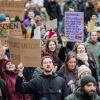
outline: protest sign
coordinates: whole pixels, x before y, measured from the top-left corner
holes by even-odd
[[[55,30],[57,27],[57,19],[53,19],[55,20],[48,20],[44,23],[46,27],[46,30],[51,30],[49,29]]]
[[[64,23],[65,27],[64,25],[65,31],[65,35],[68,39],[68,41],[75,42],[82,42],[83,40],[83,35],[84,25],[83,20],[84,22],[83,16],[84,16],[82,12],[66,12],[65,15],[65,19]]]
[[[20,19],[23,19],[24,13],[24,6],[25,2],[23,1],[12,1],[2,0],[4,1],[0,1],[0,13],[4,13],[10,16],[10,18],[14,18],[15,16],[19,16]]]
[[[0,35],[4,37],[7,37],[9,35],[18,36],[22,36],[22,33],[21,24],[17,22],[12,22],[10,23],[0,23]]]
[[[40,40],[38,39],[25,39],[21,37],[9,37],[9,45],[11,56],[11,61],[15,64],[17,65],[18,64],[21,62],[23,62],[24,66],[27,67],[40,67],[41,65],[41,53]]]
[[[87,25],[87,28],[88,32],[93,32],[95,29],[95,22],[91,21],[89,21]]]
[[[8,47],[8,37],[1,37],[0,35],[0,41],[2,45],[3,46]]]

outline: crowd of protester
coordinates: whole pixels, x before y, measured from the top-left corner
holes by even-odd
[[[16,65],[11,62],[10,55],[10,51],[8,43],[4,45],[2,45],[1,40],[0,43],[0,100],[100,100],[100,96],[99,98],[100,92],[100,6],[96,6],[97,3],[100,3],[96,1],[96,4],[90,0],[26,0],[28,1],[22,0],[17,0],[20,1],[25,1],[24,18],[23,20],[19,18],[19,16],[14,17],[16,18],[10,18],[10,15],[4,13],[0,13],[0,23],[20,22],[22,30],[22,34],[24,38],[29,39],[40,39],[41,41],[41,66],[36,66],[38,67],[31,66],[23,67],[23,63],[19,62],[19,65]],[[65,12],[84,12],[84,35],[83,39],[84,38],[83,42],[79,43],[80,42],[70,42],[66,36],[65,35],[64,29],[65,25],[64,20]],[[53,19],[57,19],[57,28],[55,29],[47,29],[47,27],[45,23],[49,20],[55,20]],[[0,40],[2,39],[1,38],[5,38],[9,35],[6,31],[2,31],[0,30]],[[94,24],[94,28],[89,27],[93,24]]]

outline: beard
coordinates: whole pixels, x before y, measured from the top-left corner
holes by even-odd
[[[83,94],[88,98],[92,98],[95,93],[95,91],[93,90],[86,92],[88,91],[83,90]]]
[[[48,68],[47,68],[43,70],[47,73],[50,73],[52,70],[52,68],[49,68],[49,65]]]

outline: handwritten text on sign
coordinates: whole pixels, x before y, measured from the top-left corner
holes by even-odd
[[[65,34],[69,41],[74,42],[82,42],[83,40],[83,24],[84,26],[83,21],[83,13],[81,12],[66,12],[65,15]]]

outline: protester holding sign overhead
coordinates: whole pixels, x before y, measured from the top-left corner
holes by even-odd
[[[16,76],[18,73],[18,68],[16,68],[16,66],[9,60],[2,59],[1,61],[0,59],[0,75],[3,80],[5,80],[5,81],[7,85],[7,91],[6,89],[7,93],[8,100],[31,100],[27,98],[29,98],[29,96],[16,92],[15,88]]]
[[[25,93],[34,94],[35,98],[35,100],[43,100],[44,97],[45,99],[46,100],[64,100],[64,99],[67,95],[67,90],[65,80],[64,80],[56,74],[54,72],[53,74],[53,69],[54,67],[52,58],[49,56],[44,56],[42,59],[41,63],[43,67],[41,68],[43,68],[43,72],[42,75],[41,75],[38,77],[36,77],[28,82],[23,84],[22,82],[23,76],[23,66],[18,67],[20,68],[20,73],[19,71],[18,76],[16,80],[16,90],[22,93]]]

